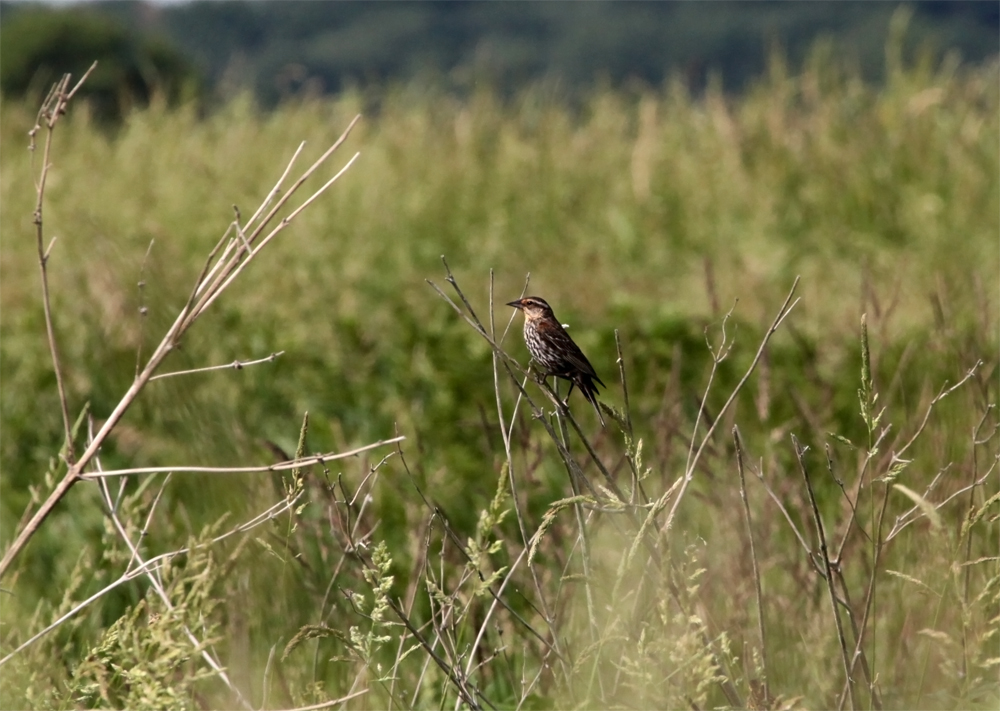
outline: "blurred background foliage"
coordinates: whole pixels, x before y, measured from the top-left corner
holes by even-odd
[[[886,75],[884,40],[896,3],[858,0],[842,2],[632,2],[526,3],[497,0],[486,2],[314,2],[307,0],[155,3],[126,1],[84,3],[64,10],[22,2],[0,2],[0,87],[7,96],[46,90],[55,71],[80,72],[95,59],[102,59],[102,73],[87,91],[113,94],[119,102],[124,89],[144,102],[153,88],[187,97],[198,89],[193,72],[222,99],[250,89],[266,107],[294,95],[334,93],[350,86],[376,86],[421,78],[465,95],[484,82],[509,94],[530,83],[546,80],[568,97],[584,95],[595,80],[617,85],[634,81],[657,87],[669,77],[679,77],[691,91],[700,94],[714,75],[727,92],[746,89],[765,69],[770,48],[779,47],[794,72],[803,64],[817,39],[829,43],[830,56],[853,66],[866,81],[883,81]],[[994,2],[934,0],[907,4],[913,13],[904,48],[907,60],[920,51],[938,60],[945,51],[957,51],[963,61],[978,62],[997,53],[1000,12]]]
[[[867,432],[859,416],[859,317],[868,313],[875,377],[894,437],[915,433],[930,395],[985,360],[972,384],[943,403],[913,451],[906,485],[919,492],[943,469],[942,497],[968,483],[996,453],[995,443],[973,444],[970,432],[995,421],[998,339],[1000,143],[995,3],[920,3],[912,14],[878,3],[769,3],[583,4],[577,13],[553,3],[261,3],[113,4],[59,12],[2,4],[4,101],[0,108],[0,187],[1,539],[6,546],[44,473],[60,477],[61,421],[45,339],[31,220],[39,158],[23,148],[48,80],[110,55],[110,110],[98,95],[74,106],[58,130],[45,212],[46,235],[59,236],[50,264],[55,318],[73,415],[85,406],[104,418],[132,382],[137,362],[168,327],[237,204],[246,216],[262,198],[301,139],[308,141],[304,161],[316,157],[360,110],[366,113],[345,149],[363,153],[357,164],[212,307],[166,364],[171,371],[286,352],[272,364],[152,382],[101,453],[103,467],[242,464],[274,461],[267,441],[293,452],[303,412],[311,413],[310,452],[341,450],[401,433],[408,467],[395,457],[383,469],[366,516],[394,554],[397,593],[412,585],[427,513],[413,486],[429,494],[463,538],[493,495],[503,460],[488,348],[425,283],[443,283],[442,253],[482,316],[488,315],[490,269],[499,303],[518,296],[530,272],[530,291],[548,298],[610,387],[605,400],[620,406],[614,330],[621,334],[634,418],[654,492],[664,490],[681,471],[710,364],[705,335],[718,344],[725,312],[737,304],[726,331],[738,341],[706,402],[717,413],[797,274],[802,299],[721,431],[738,423],[751,453],[792,511],[805,511],[788,436],[794,432],[823,467],[826,443],[839,472],[854,472],[860,455],[830,433],[864,444]],[[293,533],[287,520],[218,554],[235,556],[236,574],[211,578],[217,648],[240,687],[258,694],[270,652],[308,623],[357,621],[341,589],[365,589],[357,569],[331,573],[344,551],[330,513],[331,480],[359,486],[382,452],[308,475],[308,504]],[[79,484],[33,539],[4,595],[3,652],[118,574],[127,559],[91,484]],[[814,706],[830,705],[829,655],[818,591],[778,513],[756,489],[767,563],[774,685]],[[915,595],[900,581],[885,584],[878,635],[891,707],[913,706],[931,688],[935,706],[990,704],[996,690],[947,667],[955,649],[922,634],[911,620],[930,617],[955,640],[984,614]],[[702,604],[733,637],[749,636],[747,552],[733,513],[739,509],[731,444],[721,436],[706,453],[677,526],[679,539],[705,546]],[[122,587],[25,654],[0,677],[2,698],[20,703],[47,688],[52,708],[102,699],[71,694],[101,635],[148,595],[142,580]],[[150,554],[176,548],[225,516],[235,526],[281,498],[275,475],[183,476],[166,486],[145,544]],[[522,503],[531,527],[567,490],[565,469],[527,416],[514,428]],[[54,29],[71,21],[82,46],[91,31],[115,52],[29,67],[9,86],[7,53],[31,22]],[[929,582],[948,578],[965,507],[947,507],[945,532],[914,526],[883,564]],[[342,645],[325,639],[309,654],[276,666],[285,704],[301,703],[316,683],[333,695],[351,688]],[[598,452],[625,478],[621,436],[613,427],[596,435]],[[224,707],[232,699],[216,682],[200,682],[188,705]],[[575,528],[567,523],[543,557],[554,580]],[[137,521],[145,515],[158,488],[126,485]],[[971,557],[996,555],[995,520],[970,545]],[[817,483],[825,513],[844,509],[835,479]],[[171,61],[156,61],[136,28],[176,47]],[[522,541],[510,518],[497,531],[515,555]],[[517,322],[503,344],[525,361]],[[919,682],[907,671],[917,653],[928,662]],[[146,87],[132,92],[128,61]],[[494,312],[501,331],[511,314],[502,306]],[[913,504],[894,500],[890,518]]]

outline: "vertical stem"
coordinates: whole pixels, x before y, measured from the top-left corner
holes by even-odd
[[[856,685],[852,677],[852,667],[841,620],[837,607],[836,593],[834,587],[833,567],[830,560],[828,546],[824,528],[804,460],[805,449],[801,446],[796,437],[792,434],[792,440],[799,466],[805,481],[817,534],[824,574],[830,599],[831,607],[840,644],[845,675],[849,690],[852,708],[856,710],[860,708],[857,696]]]
[[[65,459],[71,466],[75,457],[68,403],[53,323],[47,269],[47,262],[52,244],[46,249],[44,244],[43,213],[44,194],[50,162],[50,156],[55,124],[64,109],[68,99],[67,88],[71,76],[66,73],[57,84],[39,113],[39,119],[45,119],[46,133],[41,170],[36,189],[36,202],[33,218],[41,279],[42,296],[47,337],[56,380],[64,429],[65,445]],[[31,134],[33,148],[35,131],[39,128],[39,120]]]
[[[762,588],[751,522],[751,514],[746,490],[742,443],[738,427],[733,426],[733,434],[737,458],[737,464],[740,481],[740,490],[750,548],[752,566],[755,588],[758,622],[758,631],[760,644],[763,681],[763,693],[765,704],[770,699],[769,684],[769,677],[767,667],[767,649],[764,622]]]

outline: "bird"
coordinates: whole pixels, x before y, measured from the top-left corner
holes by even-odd
[[[601,422],[602,427],[606,426],[597,399],[597,384],[607,387],[597,375],[592,365],[555,316],[551,307],[544,299],[536,296],[528,296],[506,304],[520,310],[524,315],[524,339],[532,358],[540,368],[544,379],[550,375],[567,380],[571,383],[564,406],[575,385],[593,406]]]

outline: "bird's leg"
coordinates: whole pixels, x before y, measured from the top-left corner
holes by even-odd
[[[556,377],[555,381],[554,392],[556,396],[556,401],[562,414],[567,415],[569,411],[568,404],[569,394],[572,390],[573,386],[572,380],[571,382],[570,389],[565,398],[560,397],[559,388],[560,379]]]
[[[541,368],[537,361],[532,360],[529,366],[529,372],[537,382],[544,385],[548,385],[548,378],[550,374]],[[556,397],[556,401],[560,404],[564,414],[568,409],[568,393],[565,399],[560,399],[558,390],[560,379],[556,376],[552,388]],[[571,380],[570,393],[572,390],[573,384]]]

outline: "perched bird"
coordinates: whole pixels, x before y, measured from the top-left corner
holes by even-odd
[[[607,387],[599,378],[591,364],[554,315],[552,309],[544,299],[532,295],[506,304],[522,311],[524,315],[524,339],[531,356],[541,369],[544,378],[550,375],[570,381],[571,385],[566,397],[567,402],[574,386],[578,387],[588,401],[594,406],[603,427],[605,423],[597,401],[597,390],[595,382],[603,387]]]

